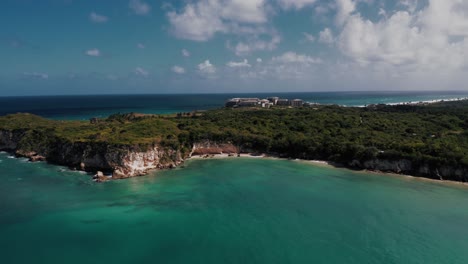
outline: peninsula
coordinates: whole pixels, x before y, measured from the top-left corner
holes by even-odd
[[[174,168],[193,155],[260,153],[283,158],[330,161],[349,168],[398,173],[441,180],[468,181],[468,100],[448,102],[442,102],[426,105],[373,105],[366,107],[343,107],[332,105],[315,105],[286,108],[272,105],[268,108],[252,107],[226,108],[201,112],[181,113],[171,115],[115,114],[103,119],[94,118],[89,121],[65,121],[49,120],[32,114],[20,113],[0,117],[0,150],[11,152],[20,157],[27,157],[32,161],[44,160],[56,164],[65,165],[71,168],[95,173],[99,171],[98,180],[123,178],[144,175],[151,170],[157,169]]]

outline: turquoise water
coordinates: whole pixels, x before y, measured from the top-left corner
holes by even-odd
[[[187,162],[184,168],[160,172],[154,175],[98,184],[92,183],[89,176],[44,163],[29,163],[21,159],[13,159],[3,152],[0,157],[0,263],[252,263],[468,263],[468,187],[420,180],[406,177],[376,175],[331,168],[295,161],[236,158],[217,160],[195,160]]]
[[[240,94],[190,94],[168,95],[120,95],[64,96],[18,97],[0,97],[0,115],[19,112],[28,112],[55,119],[77,119],[86,120],[92,117],[105,117],[117,112],[135,112],[153,114],[162,114],[211,109],[222,107],[228,98],[237,97],[255,97],[264,98],[270,96],[277,96],[290,99],[299,98],[309,102],[315,102],[323,104],[335,104],[351,106],[361,106],[370,104],[421,101],[440,99],[451,99],[463,97],[468,97],[468,91],[453,91],[419,92],[410,91],[400,92],[377,92],[319,92],[297,93],[262,93]]]

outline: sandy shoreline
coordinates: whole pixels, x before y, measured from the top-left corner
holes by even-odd
[[[362,173],[384,176],[398,177],[402,179],[411,180],[419,180],[431,182],[440,184],[453,185],[468,188],[468,182],[460,182],[447,180],[443,180],[433,179],[405,174],[401,174],[389,172],[376,171],[363,169],[364,170],[354,170],[350,168],[345,167],[335,163],[322,160],[315,160],[293,159],[283,158],[265,154],[253,154],[249,153],[235,154],[226,154],[214,154],[198,155],[194,155],[186,160],[196,160],[215,159],[238,158],[252,158],[259,159],[257,158],[276,160],[283,160],[296,161],[317,166],[325,166],[331,168],[339,169],[343,169],[355,172]]]

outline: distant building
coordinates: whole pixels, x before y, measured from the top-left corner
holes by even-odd
[[[259,100],[250,99],[248,100],[240,100],[240,101],[237,105],[240,107],[251,107],[258,106],[259,104]]]
[[[289,100],[287,99],[278,99],[277,101],[277,105],[280,106],[289,106],[290,104]]]
[[[236,98],[239,99],[240,102],[245,101],[257,101],[257,102],[261,100],[258,98]]]
[[[239,103],[240,99],[241,98],[233,98],[228,100],[227,100],[225,104],[225,107],[233,107],[237,105]]]
[[[274,105],[276,105],[278,100],[279,100],[279,97],[268,97],[267,100]]]
[[[302,107],[304,103],[303,100],[299,99],[293,99],[295,100],[291,100],[290,105],[294,107]]]
[[[251,98],[234,98],[228,99],[225,103],[225,107],[229,107],[233,108],[240,107],[258,107],[269,108],[274,105],[285,106],[289,106],[300,107],[304,105],[304,101],[301,99],[296,99],[292,100],[286,99],[282,99],[278,97],[268,97],[267,99]]]
[[[274,104],[272,103],[267,99],[263,99],[259,101],[259,104],[262,105],[260,106],[264,108],[268,108],[272,105]]]

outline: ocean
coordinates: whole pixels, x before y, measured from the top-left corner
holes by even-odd
[[[293,99],[298,98],[308,102],[324,104],[335,104],[349,106],[362,106],[370,104],[428,101],[440,99],[454,99],[468,96],[468,91],[420,92],[320,92],[298,93],[261,93],[239,94],[190,94],[168,95],[112,95],[66,96],[0,97],[0,115],[21,112],[27,112],[54,119],[69,120],[86,120],[92,117],[105,117],[117,112],[123,113],[134,112],[153,114],[164,114],[200,110],[215,109],[223,106],[226,100],[233,97],[254,97],[265,98],[271,96],[278,96],[282,98]]]
[[[153,173],[147,176],[98,184],[92,183],[89,176],[57,166],[11,158],[4,152],[0,156],[0,256],[2,263],[202,263],[345,263],[349,264],[376,263],[468,263],[468,209],[468,186],[441,183],[400,176],[370,174],[326,167],[305,162],[256,158],[233,158],[188,161],[183,168]]]
[[[95,184],[89,175],[42,162],[32,163],[1,151],[0,159],[0,263],[11,263],[226,263],[411,263],[468,263],[468,187],[462,184],[438,182],[403,176],[375,174],[348,170],[302,161],[256,158],[238,158],[189,160],[182,166],[172,170],[156,171],[147,176]],[[218,108],[229,98],[241,96],[299,98],[312,102],[355,105],[450,99],[467,96],[468,92],[430,93],[412,92],[398,93],[386,92],[364,93],[352,92],[348,93],[334,93],[173,95],[64,96],[46,97],[0,97],[0,115],[18,112],[29,112],[55,119],[87,119],[91,117],[103,117],[116,112],[169,113]]]

